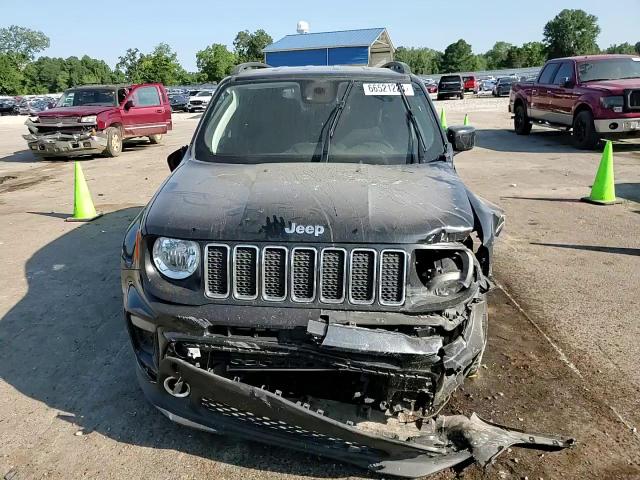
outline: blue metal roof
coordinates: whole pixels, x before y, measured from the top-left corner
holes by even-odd
[[[349,30],[341,31],[312,33],[288,35],[277,41],[267,46],[263,51],[265,53],[283,51],[315,49],[325,48],[346,47],[369,46],[374,43],[385,30],[385,28],[372,28],[370,29]]]

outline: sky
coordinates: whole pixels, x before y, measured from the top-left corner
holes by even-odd
[[[297,21],[306,19],[312,32],[378,27],[386,27],[395,46],[428,47],[442,51],[449,44],[462,38],[471,44],[475,53],[484,53],[500,40],[516,44],[542,40],[544,24],[565,8],[580,8],[598,17],[601,30],[598,42],[601,48],[626,41],[632,44],[640,41],[640,0],[619,0],[610,4],[599,0],[564,1],[542,0],[461,0],[457,1],[409,0],[394,1],[364,0],[279,1],[251,0],[221,1],[207,0],[110,0],[97,2],[70,0],[61,1],[39,0],[0,0],[0,27],[14,24],[42,31],[51,38],[51,46],[42,55],[67,57],[87,55],[105,60],[112,68],[127,48],[136,48],[149,53],[159,42],[166,42],[177,52],[180,62],[188,71],[196,71],[195,53],[211,43],[222,43],[231,47],[237,31],[263,28],[276,40],[285,35],[295,33]]]

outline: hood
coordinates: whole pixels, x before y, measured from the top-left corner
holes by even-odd
[[[172,237],[221,241],[261,241],[335,243],[414,243],[439,241],[443,231],[455,233],[461,230],[471,230],[474,224],[474,216],[465,187],[448,163],[442,162],[423,165],[390,166],[320,163],[300,163],[245,165],[219,164],[189,160],[177,168],[158,193],[148,209],[145,224],[145,233]]]
[[[118,108],[114,106],[77,106],[75,107],[59,107],[50,109],[40,115],[43,117],[66,117],[79,116],[96,115],[106,111]]]
[[[630,78],[628,79],[610,80],[606,80],[590,82],[583,84],[584,88],[585,87],[606,91],[612,93],[618,93],[622,94],[625,89],[640,89],[640,78]]]

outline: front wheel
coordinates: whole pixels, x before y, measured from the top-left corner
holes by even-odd
[[[599,142],[599,139],[596,132],[592,113],[587,110],[583,110],[576,115],[573,122],[573,130],[572,135],[574,144],[577,148],[590,150],[596,148]]]
[[[148,137],[151,144],[160,144],[162,140],[163,136],[162,134],[156,134]]]
[[[105,150],[103,154],[108,157],[117,157],[122,151],[122,141],[123,141],[120,129],[116,127],[108,127],[105,132],[107,137],[107,145]]]
[[[460,99],[463,100],[464,100],[464,92],[462,92],[459,96]]]
[[[517,135],[527,135],[531,132],[532,126],[527,114],[525,107],[520,103],[518,103],[515,108],[514,117],[514,130]]]

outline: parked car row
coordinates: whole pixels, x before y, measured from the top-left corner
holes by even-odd
[[[194,89],[178,88],[167,89],[171,109],[173,111],[178,111],[193,112],[199,110],[205,110],[215,91],[215,87],[211,88]]]
[[[0,98],[0,115],[34,115],[53,107],[58,99],[52,96],[30,97],[7,97],[9,96]]]

